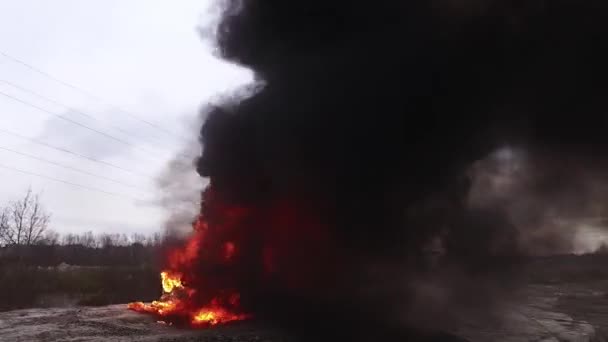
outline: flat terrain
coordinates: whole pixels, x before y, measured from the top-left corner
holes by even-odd
[[[474,342],[575,341],[601,342],[608,341],[605,334],[608,330],[608,269],[604,270],[604,265],[608,265],[608,257],[569,257],[540,259],[532,264],[527,272],[527,285],[522,288],[518,296],[519,300],[509,303],[501,321],[473,322],[464,322],[452,333]],[[98,307],[72,307],[29,309],[0,312],[0,341],[44,341],[93,341],[97,342],[114,341],[159,341],[170,342],[195,341],[208,342],[290,341],[292,340],[272,329],[262,327],[252,322],[240,322],[234,325],[204,330],[182,329],[156,322],[153,317],[132,312],[126,309],[126,305],[110,305]]]
[[[150,341],[177,342],[195,341],[224,342],[243,342],[282,341],[281,337],[267,330],[244,323],[212,329],[200,330],[181,329],[156,322],[151,316],[143,315],[127,310],[126,305],[112,305],[101,307],[16,310],[8,312],[0,313],[0,341],[49,341],[89,341],[93,342],[136,341],[146,342]]]
[[[94,307],[18,310],[0,313],[0,335],[2,341],[100,341],[145,341],[184,342],[189,341],[214,342],[285,341],[290,340],[277,333],[246,322],[214,329],[194,330],[181,329],[156,322],[152,317],[135,313],[127,310],[125,305],[112,305],[101,307]],[[455,333],[471,341],[523,342],[528,341],[602,341],[599,330],[593,327],[591,322],[599,322],[608,315],[608,305],[604,307],[607,312],[581,310],[581,315],[565,313],[561,306],[572,305],[572,312],[579,310],[587,302],[592,303],[598,294],[578,302],[574,296],[581,295],[574,292],[566,293],[561,289],[551,286],[531,287],[526,290],[530,296],[527,305],[514,305],[506,314],[505,320],[499,324],[475,322],[465,324]]]

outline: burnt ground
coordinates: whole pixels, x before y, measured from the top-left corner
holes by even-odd
[[[566,256],[538,259],[532,262],[526,271],[526,286],[522,288],[515,301],[508,303],[501,320],[463,322],[453,333],[470,341],[490,342],[557,341],[608,341],[608,267],[608,256]],[[207,342],[292,341],[288,336],[270,328],[251,322],[242,322],[232,325],[204,330],[183,329],[159,323],[152,317],[132,312],[126,309],[126,305],[111,305],[99,307],[71,307],[17,310],[0,313],[0,341],[75,341],[92,341],[96,342],[115,341],[177,342],[196,341]]]

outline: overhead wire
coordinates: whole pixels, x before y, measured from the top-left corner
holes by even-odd
[[[0,95],[22,104],[33,108],[51,115],[56,117],[64,121],[68,122],[72,124],[96,133],[110,139],[123,144],[130,147],[144,152],[149,153],[148,151],[137,146],[130,142],[91,127],[69,118],[67,116],[53,112],[41,107],[26,101],[13,96],[4,92],[0,91]]]
[[[137,186],[127,183],[108,177],[93,173],[88,171],[73,167],[34,155],[19,151],[2,146],[0,146],[0,150],[3,150],[29,158],[35,160],[60,167],[69,170],[83,174],[101,179],[121,185],[127,187],[142,191],[143,189]]]
[[[32,142],[39,145],[65,153],[70,154],[79,158],[88,160],[97,163],[120,170],[124,172],[154,180],[154,177],[143,173],[125,168],[124,167],[89,156],[64,148],[52,145],[38,139],[33,138],[29,137],[1,128],[0,129],[0,133],[3,134],[8,135]]]
[[[106,106],[116,110],[134,119],[166,134],[184,141],[186,139],[155,123],[140,117],[108,102],[100,97],[86,90],[71,83],[62,80],[38,68],[0,50],[0,55],[33,71],[55,82],[89,97]],[[0,128],[1,133],[29,141],[38,145],[119,170],[124,172],[154,180],[153,176],[130,169],[61,147],[52,145],[43,141],[4,129]],[[45,108],[0,91],[0,95],[22,104],[54,116],[62,120],[115,141],[149,153],[144,149],[140,148],[129,141],[117,137],[74,120],[64,115],[50,111]],[[68,181],[39,173],[13,167],[8,165],[0,164],[1,168],[24,174],[47,179],[68,185],[113,196],[134,200],[142,200],[138,198]],[[53,165],[132,188],[139,188],[131,184],[80,169],[58,163],[54,161],[19,151],[14,150],[0,146],[0,149]],[[5,80],[0,80],[4,83],[15,88],[51,103],[65,108],[71,112],[99,122],[103,122],[99,118],[26,88]],[[132,134],[117,126],[105,123],[109,127],[131,137]]]
[[[0,164],[0,168],[7,169],[12,171],[34,176],[46,179],[65,184],[76,187],[82,188],[90,191],[104,193],[104,194],[131,200],[139,201],[143,201],[142,199],[135,197],[108,191],[94,187],[92,187],[76,183],[45,175],[34,172],[29,171],[16,168],[8,165]]]
[[[62,80],[30,64],[25,62],[20,59],[10,55],[3,51],[0,51],[0,55],[31,70],[67,87],[77,91],[107,106],[115,109],[138,121],[139,121],[166,134],[182,140],[182,137],[148,120],[144,119],[117,106],[113,105],[107,101],[89,91],[68,82]]]
[[[114,125],[110,123],[104,122],[97,117],[93,115],[87,113],[71,106],[48,97],[30,89],[4,79],[0,79],[0,83],[1,82],[21,91],[29,94],[44,100],[48,102],[65,108],[71,112],[75,113],[87,118],[103,124],[125,135],[130,136],[132,135],[132,133],[118,126]],[[161,141],[154,139],[155,144]]]

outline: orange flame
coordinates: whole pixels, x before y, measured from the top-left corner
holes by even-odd
[[[182,266],[190,264],[196,257],[198,253],[199,249],[199,243],[204,233],[205,225],[196,223],[195,228],[194,236],[189,239],[184,247],[180,249],[176,249],[171,252],[168,257],[169,266],[173,269],[180,269]]]
[[[247,319],[250,316],[243,314],[235,314],[222,307],[217,304],[218,300],[213,300],[209,306],[193,310],[186,310],[186,306],[182,295],[191,296],[195,293],[195,289],[191,289],[184,285],[181,279],[181,274],[178,272],[162,271],[160,275],[164,294],[159,301],[154,301],[149,304],[138,302],[129,303],[128,308],[135,311],[153,314],[160,316],[165,316],[175,314],[184,314],[189,316],[190,323],[194,326],[211,326],[228,322]],[[234,305],[238,303],[239,298],[238,294],[234,294],[228,298],[230,303]]]
[[[205,279],[189,279],[188,276],[196,275],[196,266],[201,262],[235,263],[238,255],[237,244],[232,240],[227,240],[231,229],[248,211],[244,208],[227,206],[222,208],[222,220],[214,221],[214,229],[210,229],[208,223],[201,214],[193,224],[193,234],[181,247],[170,250],[167,256],[167,268],[160,273],[161,282],[163,293],[160,299],[151,303],[135,302],[128,305],[128,309],[171,319],[187,319],[191,325],[198,327],[209,326],[248,318],[249,316],[239,312],[240,297],[238,292],[230,289],[212,289],[215,293],[202,293],[201,283],[206,284]],[[213,203],[213,192],[209,187],[203,195],[208,203]]]
[[[192,323],[196,325],[199,324],[214,325],[239,320],[243,320],[249,317],[246,315],[240,315],[231,313],[221,308],[204,308],[195,313],[192,319]]]
[[[183,286],[179,275],[174,274],[174,275],[169,274],[169,272],[163,271],[165,272],[161,272],[161,282],[163,290],[166,293],[171,293],[174,289],[179,288],[183,288]]]

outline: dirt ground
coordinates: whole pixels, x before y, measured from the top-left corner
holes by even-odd
[[[19,310],[0,313],[0,341],[74,341],[107,342],[111,341],[182,342],[190,341],[213,342],[236,342],[289,341],[290,339],[272,330],[263,328],[247,322],[234,325],[204,330],[185,330],[156,322],[152,317],[135,313],[127,310],[125,305],[113,305],[104,307],[40,309]],[[608,310],[601,310],[608,307],[607,299],[596,301],[600,293],[571,288],[567,290],[553,286],[533,286],[526,290],[530,296],[527,305],[515,305],[507,312],[505,320],[501,324],[474,322],[465,324],[454,333],[471,341],[503,341],[507,342],[542,341],[606,341],[601,335],[601,330],[607,326]]]
[[[0,313],[0,341],[37,341],[108,342],[112,341],[175,342],[199,341],[204,342],[245,342],[282,341],[283,339],[274,332],[246,323],[204,330],[190,330],[177,328],[156,322],[153,317],[140,314],[127,310],[126,305],[113,305],[102,307],[39,309],[18,310]]]
[[[608,342],[608,270],[603,270],[608,258],[591,258],[570,257],[566,259],[544,259],[532,265],[526,285],[522,288],[517,301],[508,304],[501,320],[465,322],[451,333],[473,342],[522,342],[531,341]],[[127,310],[126,305],[112,305],[99,307],[74,307],[30,309],[0,312],[0,342],[24,341],[38,341],[103,342],[116,341],[175,342],[197,341],[206,342],[269,342],[293,340],[273,329],[261,326],[253,322],[240,322],[234,325],[202,330],[183,329],[156,322],[155,318]]]

